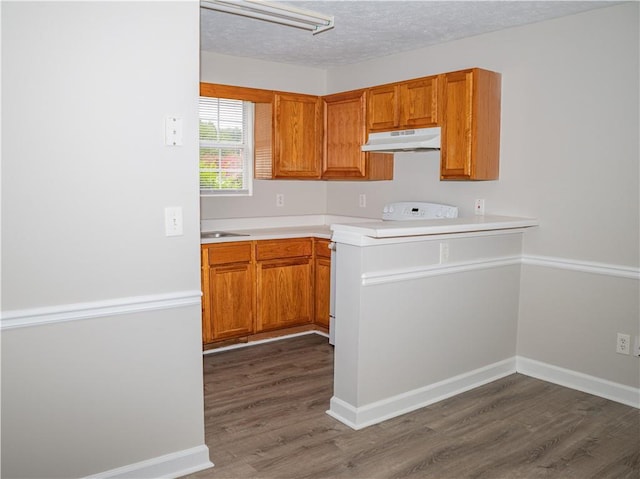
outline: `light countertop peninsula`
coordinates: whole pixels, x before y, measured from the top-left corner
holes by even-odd
[[[537,219],[531,218],[492,215],[426,220],[402,221],[385,221],[373,218],[355,217],[332,215],[303,215],[296,216],[215,219],[201,221],[201,231],[203,235],[209,232],[220,231],[235,234],[231,236],[225,236],[214,238],[202,237],[201,244],[213,243],[306,237],[314,237],[331,239],[335,241],[358,245],[375,244],[381,241],[406,241],[416,237],[425,236],[462,234],[531,227],[539,224]]]

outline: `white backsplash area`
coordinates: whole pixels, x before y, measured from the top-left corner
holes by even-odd
[[[355,223],[371,221],[371,218],[320,214],[318,215],[296,215],[286,216],[239,218],[211,219],[201,220],[201,231],[249,230],[298,227],[311,226],[326,226],[337,223]]]
[[[212,196],[200,198],[201,220],[212,219],[258,217],[266,217],[325,214],[327,203],[327,183],[323,181],[279,180],[254,180],[252,196]],[[276,195],[283,195],[284,201],[283,206],[277,206]]]

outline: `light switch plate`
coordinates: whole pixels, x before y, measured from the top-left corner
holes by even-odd
[[[167,116],[165,120],[165,145],[170,146],[181,146],[183,143],[183,119],[178,117],[172,116]]]
[[[182,207],[165,207],[165,232],[166,236],[179,236],[183,235],[183,226]]]

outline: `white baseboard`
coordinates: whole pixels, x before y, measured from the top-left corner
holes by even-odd
[[[504,377],[516,372],[516,361],[514,357],[435,383],[372,403],[357,408],[335,396],[331,398],[330,407],[327,414],[345,424],[353,429],[358,430],[426,406]]]
[[[516,359],[516,366],[517,372],[529,376],[549,382],[598,396],[636,408],[640,408],[640,388],[635,388],[603,379],[538,361],[524,357],[518,356]]]
[[[315,330],[310,330],[297,333],[293,333],[285,335],[242,343],[234,344],[213,349],[205,350],[203,351],[203,355],[207,355],[222,352],[249,347],[281,340],[307,335],[314,334],[329,338],[329,335],[323,332]]]
[[[331,398],[330,408],[326,413],[353,429],[358,430],[415,410],[480,386],[517,372],[529,376],[555,384],[591,394],[640,409],[640,388],[635,388],[530,359],[518,356],[429,385],[379,401],[359,407],[354,406],[335,396]]]
[[[209,459],[209,450],[206,444],[193,448],[161,456],[89,476],[84,479],[151,479],[164,478],[171,479],[194,473],[215,466]]]

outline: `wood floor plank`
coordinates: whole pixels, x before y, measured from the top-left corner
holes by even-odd
[[[525,376],[516,374],[410,413],[355,432],[326,414],[333,387],[333,350],[324,337],[309,335],[204,356],[205,438],[215,467],[186,477],[193,479],[318,479],[331,478],[376,479],[398,478],[445,479],[475,478],[482,479],[531,479],[640,478],[640,414],[637,409]]]

